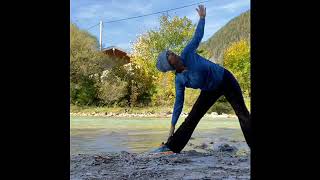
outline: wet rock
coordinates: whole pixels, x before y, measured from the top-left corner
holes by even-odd
[[[199,152],[198,152],[195,150],[189,150],[191,151],[182,152],[181,154],[184,156],[200,156],[204,154]]]
[[[201,145],[194,147],[197,148],[201,149],[205,149],[209,146],[205,143],[202,143]]]
[[[192,161],[186,158],[174,158],[172,161],[172,163],[188,163]]]
[[[244,150],[245,149],[241,149],[236,152],[236,156],[240,157],[244,156],[247,156],[248,155],[248,151]]]
[[[209,115],[213,116],[217,116],[219,114],[217,112],[213,112]]]
[[[226,144],[220,144],[222,145],[218,146],[218,151],[227,152],[235,152],[239,149],[235,148],[237,147],[231,146],[230,145],[225,143]]]
[[[229,118],[236,118],[238,116],[230,114],[226,117]]]
[[[239,141],[232,139],[230,140],[229,141],[233,143],[237,143]]]
[[[234,163],[232,162],[228,162],[227,165],[234,165]]]
[[[223,142],[227,142],[228,140],[228,138],[222,137],[218,138],[218,141]]]
[[[211,180],[211,178],[207,177],[203,177],[205,178],[201,178],[201,180]]]
[[[238,159],[239,162],[244,162],[248,161],[248,158],[242,158],[244,157]]]

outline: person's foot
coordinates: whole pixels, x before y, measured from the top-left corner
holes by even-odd
[[[162,144],[159,148],[155,149],[152,151],[150,152],[153,153],[170,153],[168,154],[173,153],[163,142]]]

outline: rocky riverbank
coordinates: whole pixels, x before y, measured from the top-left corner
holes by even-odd
[[[153,118],[151,117],[158,118],[168,118],[172,116],[172,114],[171,112],[163,113],[123,113],[105,112],[92,112],[88,113],[82,112],[71,112],[70,115],[73,116],[89,116],[108,117],[148,117]],[[236,117],[235,115],[231,114],[223,114],[219,115],[215,112],[211,112],[213,113],[208,113],[204,116],[211,117],[215,117],[228,118],[232,118]],[[187,113],[181,113],[181,117],[185,117],[189,114]]]
[[[250,179],[250,158],[248,150],[239,149],[235,146],[227,144],[213,145],[215,144],[208,144],[194,148],[202,151],[195,150],[183,151],[179,154],[163,155],[148,153],[129,153],[124,151],[117,153],[105,153],[89,155],[85,154],[71,155],[70,174],[70,179],[76,180],[81,179],[109,180],[122,179],[130,179],[134,180],[138,179],[200,179],[205,180],[213,179],[217,180],[224,179]]]

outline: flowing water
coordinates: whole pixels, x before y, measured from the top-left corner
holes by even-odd
[[[105,152],[118,152],[122,151],[133,152],[145,152],[158,147],[160,143],[166,141],[169,132],[170,122],[170,118],[122,118],[100,117],[90,117],[70,116],[70,154],[91,154]],[[225,140],[243,142],[244,138],[240,128],[239,122],[237,118],[205,117],[201,119],[201,120],[195,130],[189,143],[197,144],[213,142]],[[184,120],[184,118],[180,118],[176,126],[176,130]],[[186,146],[186,150],[190,147]]]

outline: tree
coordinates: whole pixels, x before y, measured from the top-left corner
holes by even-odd
[[[98,102],[98,88],[100,79],[99,78],[103,70],[114,65],[115,61],[113,61],[105,55],[102,52],[98,51],[98,44],[97,39],[92,36],[88,32],[80,30],[76,25],[71,23],[70,26],[70,71],[71,103],[75,104],[84,105],[91,105]]]
[[[108,105],[108,106],[116,104],[119,105],[118,103],[128,94],[127,89],[128,83],[125,81],[121,80],[121,78],[115,74],[114,75],[114,71],[111,70],[106,72],[107,74],[101,77],[101,81],[99,84],[99,93],[98,97],[102,100],[101,104],[104,105]]]
[[[246,95],[250,95],[250,89],[251,85],[250,80],[250,46],[248,41],[246,40],[241,40],[239,41],[234,43],[227,48],[225,52],[223,57],[224,59],[224,66],[234,74],[236,78],[239,82],[242,89]]]
[[[149,95],[152,95],[152,99],[153,105],[164,105],[173,104],[175,91],[174,88],[174,73],[162,73],[157,70],[155,65],[158,57],[159,53],[166,49],[170,49],[177,54],[181,54],[183,49],[191,39],[195,30],[195,26],[192,21],[185,17],[181,18],[175,16],[172,18],[168,16],[160,16],[160,28],[150,30],[143,34],[138,37],[136,41],[133,45],[133,49],[132,62],[138,66],[145,74],[146,79],[151,79],[147,83],[151,83],[148,87],[151,89],[144,89],[149,91]],[[139,83],[145,83],[144,81]]]
[[[70,72],[70,76],[72,81],[76,80],[78,75],[83,75],[88,76],[99,73],[101,74],[104,69],[110,68],[116,65],[117,61],[114,61],[98,50],[98,43],[96,38],[85,31],[81,30],[74,24],[70,24],[70,63],[71,67]]]

